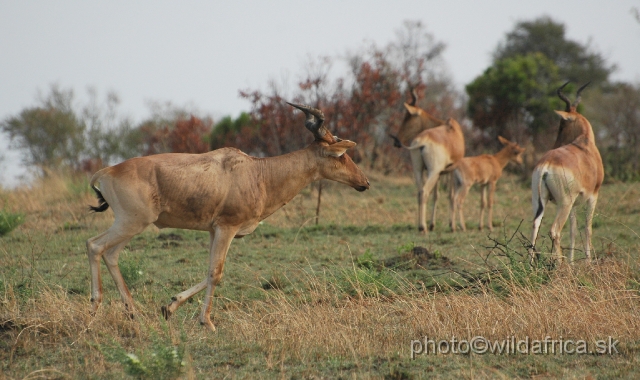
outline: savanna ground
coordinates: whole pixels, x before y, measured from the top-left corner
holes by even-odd
[[[501,378],[638,378],[640,374],[640,309],[638,259],[640,247],[640,188],[633,183],[607,184],[602,189],[594,221],[594,243],[597,261],[586,266],[580,250],[574,268],[566,265],[529,267],[524,256],[531,220],[530,189],[515,176],[507,176],[499,182],[494,216],[495,232],[478,231],[479,192],[472,190],[465,204],[468,233],[449,233],[447,192],[440,192],[438,225],[426,237],[416,233],[416,190],[409,176],[392,177],[370,174],[371,190],[361,194],[343,185],[324,182],[320,223],[315,226],[316,184],[306,189],[289,204],[263,222],[253,234],[231,243],[222,283],[216,290],[212,318],[218,330],[210,334],[197,321],[203,292],[184,305],[165,323],[159,310],[174,295],[204,279],[207,266],[208,233],[194,231],[149,229],[133,239],[120,256],[120,266],[136,302],[137,318],[128,320],[113,281],[102,265],[105,300],[95,317],[90,315],[90,281],[85,241],[109,227],[114,217],[110,210],[102,214],[87,213],[87,205],[97,203],[85,180],[50,178],[32,187],[0,193],[0,210],[24,213],[25,223],[0,239],[0,378],[122,378],[131,375],[143,378]],[[617,354],[537,354],[478,354],[418,355],[411,360],[411,340],[424,340],[425,335],[434,340],[482,336],[488,339],[583,339],[590,344],[610,336],[619,341]],[[539,244],[546,252],[551,248],[547,234],[556,206],[548,207]],[[562,244],[568,247],[568,224]],[[579,213],[579,228],[585,217]]]

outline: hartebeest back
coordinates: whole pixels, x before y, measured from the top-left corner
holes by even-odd
[[[365,175],[344,151],[357,144],[351,141],[337,139],[323,126],[324,116],[321,111],[305,106],[290,104],[306,113],[306,126],[315,135],[315,141],[306,148],[281,156],[269,158],[254,158],[234,148],[225,148],[202,154],[162,154],[131,159],[117,165],[100,170],[93,177],[90,183],[101,203],[94,211],[103,211],[111,207],[115,216],[114,224],[105,232],[86,241],[92,280],[91,284],[93,309],[94,313],[102,300],[102,292],[99,262],[102,256],[127,308],[133,311],[133,300],[117,265],[119,252],[132,237],[140,233],[151,223],[161,228],[168,227],[210,231],[210,258],[208,274],[202,282],[172,298],[171,302],[161,310],[166,319],[185,301],[202,290],[207,289],[199,321],[211,329],[216,329],[210,319],[210,310],[215,287],[221,279],[226,256],[231,240],[252,233],[260,222],[286,204],[311,182],[324,178],[346,184],[361,192],[368,189],[369,183]],[[99,183],[99,189],[94,186]]]
[[[471,157],[464,157],[455,164],[452,174],[450,197],[451,227],[452,231],[456,231],[456,213],[460,214],[459,219],[462,230],[466,232],[466,227],[463,212],[463,203],[472,185],[479,183],[482,187],[480,220],[479,229],[483,230],[484,212],[488,205],[488,227],[492,232],[493,207],[496,184],[502,174],[504,167],[511,161],[522,165],[522,154],[525,149],[499,135],[498,140],[505,146],[500,151],[492,155],[487,154]]]
[[[412,104],[404,103],[406,114],[403,122],[399,130],[398,137],[393,136],[396,147],[403,147],[410,150],[411,159],[414,177],[418,191],[418,228],[420,232],[426,233],[426,204],[429,194],[433,191],[433,206],[429,229],[434,230],[436,219],[436,207],[438,195],[437,183],[441,173],[464,156],[464,137],[461,127],[453,118],[443,121],[434,117],[427,112],[415,105],[416,101],[416,94],[412,91]]]
[[[575,101],[572,105],[562,91],[567,82],[557,90],[558,95],[566,104],[566,111],[555,111],[562,118],[556,142],[556,148],[546,153],[537,164],[532,174],[532,205],[534,218],[530,253],[532,262],[536,254],[535,245],[546,204],[550,200],[557,204],[557,213],[551,227],[552,250],[558,260],[562,260],[561,231],[570,215],[570,262],[573,262],[577,224],[574,204],[578,197],[586,200],[585,243],[585,254],[588,262],[591,258],[592,220],[600,188],[604,178],[604,170],[600,154],[595,144],[595,137],[589,121],[576,110],[580,97],[580,93],[586,85],[579,89]]]

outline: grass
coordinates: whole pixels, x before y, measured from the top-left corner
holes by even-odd
[[[196,295],[165,322],[158,311],[174,295],[201,281],[206,275],[208,234],[195,231],[149,229],[132,240],[120,256],[120,267],[131,289],[138,311],[135,320],[127,319],[117,291],[103,265],[104,303],[95,316],[90,316],[89,274],[84,241],[110,227],[113,213],[91,214],[85,210],[96,200],[68,179],[52,177],[29,188],[0,192],[0,209],[24,214],[24,223],[0,238],[0,371],[7,378],[41,377],[58,378],[176,378],[295,378],[341,378],[353,377],[398,379],[425,378],[637,377],[640,345],[640,276],[638,269],[640,210],[640,189],[634,184],[607,184],[602,188],[594,225],[594,245],[598,259],[594,265],[585,266],[579,249],[575,267],[544,265],[532,269],[524,264],[531,218],[530,191],[510,175],[499,182],[494,217],[495,233],[471,229],[479,217],[479,193],[472,191],[466,201],[468,233],[449,233],[446,197],[441,193],[436,230],[425,236],[417,234],[415,188],[409,177],[387,177],[372,173],[370,190],[360,194],[342,185],[325,183],[319,225],[315,225],[316,187],[310,187],[259,226],[253,234],[231,243],[222,284],[217,288],[212,315],[218,332],[209,334],[196,322],[203,294]],[[475,335],[490,339],[583,339],[590,344],[610,336],[619,341],[617,355],[481,355],[475,354],[419,355],[411,360],[411,341],[425,339],[472,339]],[[541,248],[551,249],[547,233],[556,207],[549,207],[541,229]],[[562,243],[568,246],[568,225]]]

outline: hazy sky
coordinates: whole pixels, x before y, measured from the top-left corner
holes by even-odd
[[[437,40],[447,44],[444,57],[454,80],[460,89],[480,74],[490,63],[490,54],[517,22],[547,15],[566,26],[567,38],[590,45],[619,67],[612,79],[640,83],[640,25],[631,12],[632,8],[640,9],[640,0],[565,0],[401,1],[336,1],[309,2],[281,0],[259,1],[32,1],[4,1],[0,3],[0,120],[17,115],[22,109],[35,105],[38,92],[47,93],[51,84],[74,89],[77,100],[86,101],[86,87],[94,86],[102,98],[111,89],[121,97],[120,113],[137,121],[150,114],[146,101],[170,101],[179,106],[193,106],[213,116],[237,115],[251,104],[237,95],[240,89],[265,89],[269,80],[290,77],[292,84],[310,57],[327,56],[335,57],[362,47],[365,41],[373,41],[380,47],[395,39],[395,34],[405,20],[420,20]],[[0,153],[6,157],[0,176],[3,185],[16,184],[18,154],[7,150],[8,137],[0,134]]]

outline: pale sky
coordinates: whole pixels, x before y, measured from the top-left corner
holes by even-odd
[[[434,37],[447,45],[444,55],[450,74],[460,90],[488,67],[495,47],[518,22],[546,15],[565,25],[568,39],[584,44],[588,42],[618,68],[611,79],[640,83],[640,25],[631,12],[632,8],[640,9],[640,0],[554,0],[412,1],[338,0],[307,2],[289,0],[251,1],[32,1],[4,1],[0,3],[0,120],[17,115],[22,109],[35,105],[38,91],[46,94],[53,83],[74,90],[78,100],[85,101],[87,86],[94,86],[102,98],[108,91],[115,91],[121,98],[120,113],[137,121],[150,114],[147,101],[170,101],[177,106],[191,106],[215,117],[226,115],[236,116],[242,111],[249,111],[250,103],[237,95],[240,89],[265,89],[269,80],[289,77],[293,85],[310,57],[329,56],[336,57],[363,47],[366,41],[373,41],[381,47],[392,41],[405,20],[420,20]],[[18,167],[19,154],[7,150],[8,137],[0,134],[0,154],[7,158],[0,165],[0,185],[13,186],[24,169]]]

